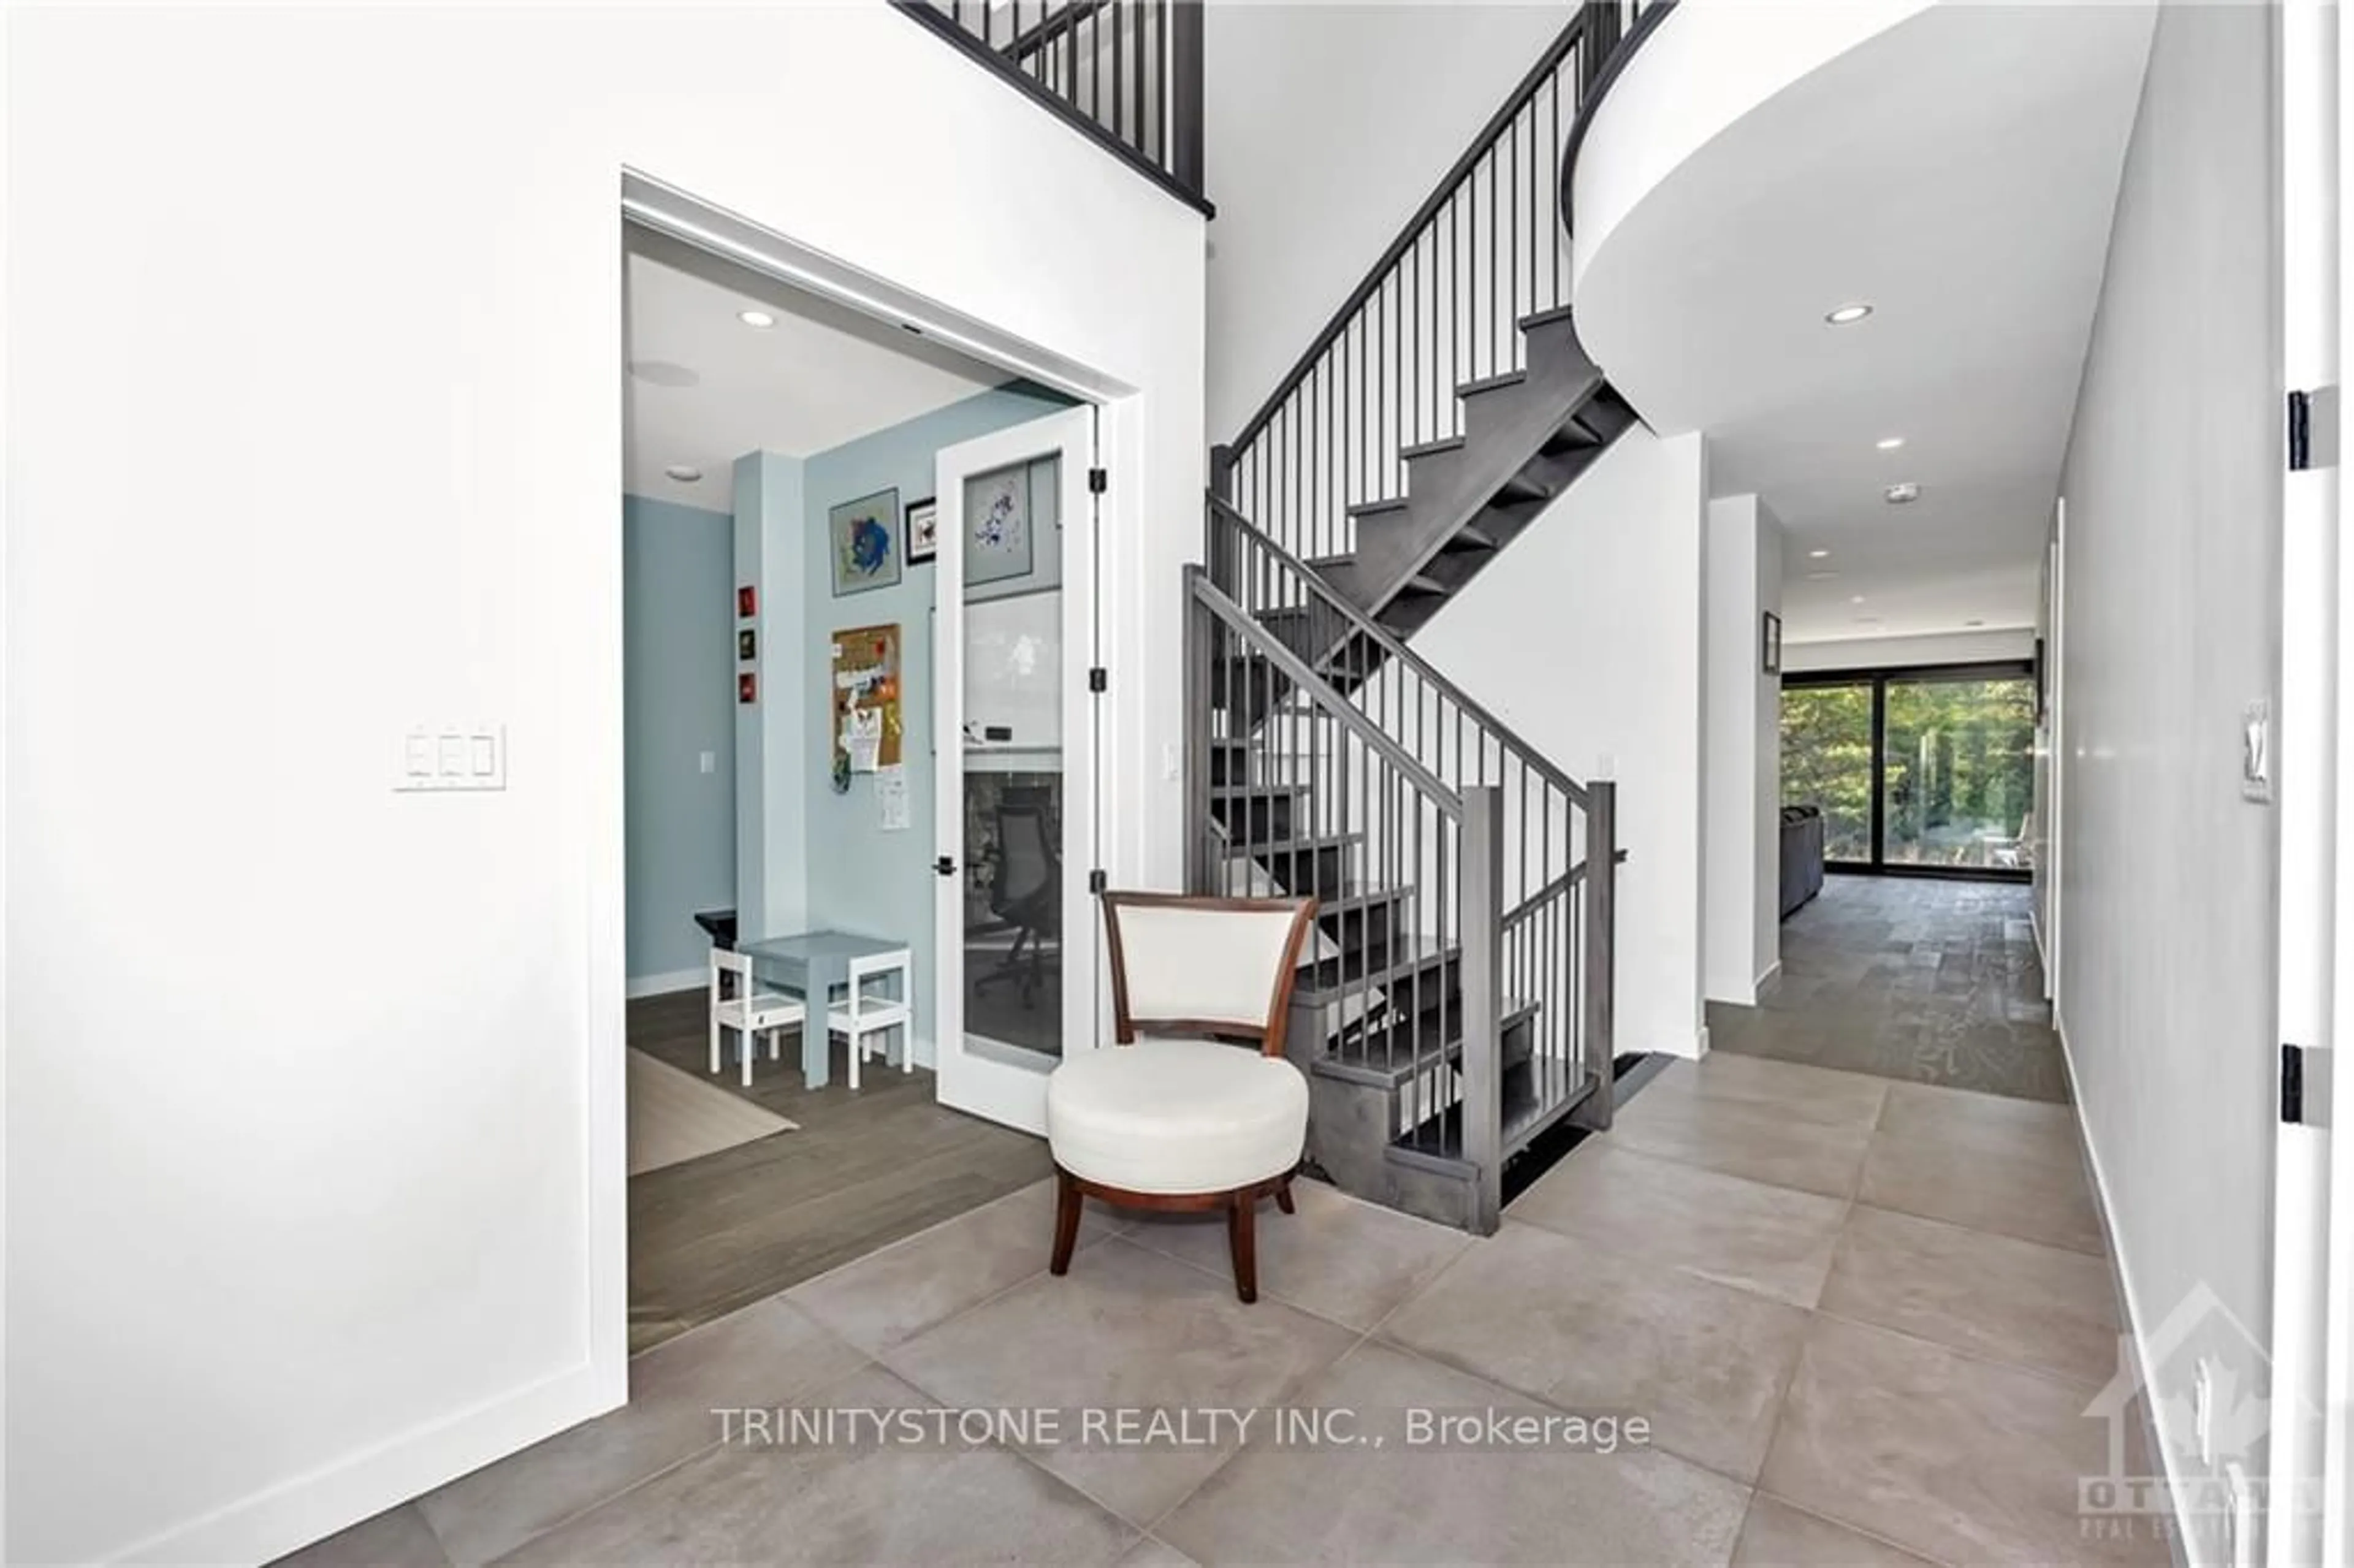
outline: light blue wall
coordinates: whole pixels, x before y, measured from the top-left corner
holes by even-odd
[[[935,902],[946,882],[935,873],[936,768],[932,748],[932,612],[939,573],[931,564],[907,567],[900,584],[837,599],[832,595],[826,521],[829,507],[896,486],[901,505],[933,494],[938,449],[1066,409],[1070,400],[1045,389],[1019,384],[988,392],[807,459],[802,478],[808,511],[802,554],[809,638],[803,692],[808,907],[817,924],[906,938],[913,948],[917,975],[915,1037],[925,1044],[934,1040]],[[903,758],[908,781],[909,827],[902,832],[880,830],[872,775],[854,775],[847,795],[835,795],[825,777],[832,751],[828,735],[832,634],[841,629],[895,622],[901,628]],[[1059,532],[1041,514],[1033,577],[988,585],[976,595],[1016,594],[1059,580]]]
[[[691,917],[699,911],[730,907],[736,903],[736,749],[732,643],[733,524],[729,514],[633,496],[623,496],[624,682],[627,973],[632,980],[702,968],[708,943]],[[715,758],[710,774],[699,769],[705,751]]]

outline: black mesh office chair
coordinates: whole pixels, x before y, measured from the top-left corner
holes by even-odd
[[[1015,942],[996,968],[974,982],[977,991],[1011,977],[1019,979],[1023,1006],[1034,1007],[1047,955],[1044,945],[1058,937],[1062,875],[1055,828],[1048,805],[1042,799],[1020,799],[1024,792],[1010,791],[995,810],[994,874],[989,891],[990,910],[998,919],[1016,927]]]

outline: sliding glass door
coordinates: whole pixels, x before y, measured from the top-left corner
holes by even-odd
[[[1786,675],[1782,708],[1783,803],[1816,807],[1825,818],[1826,861],[1839,869],[1976,876],[2025,876],[2031,870],[2029,845],[2033,836],[2033,744],[2037,695],[2032,666],[2006,664]]]

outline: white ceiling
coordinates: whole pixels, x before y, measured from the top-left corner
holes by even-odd
[[[753,450],[803,457],[958,401],[1009,380],[1006,373],[632,225],[628,231],[625,323],[626,490],[639,495],[725,510],[730,505],[732,462]],[[777,318],[774,326],[755,329],[737,318],[745,309],[766,310]],[[663,471],[673,464],[701,469],[699,482],[674,481]]]
[[[1578,285],[1581,336],[1615,383],[1663,434],[1698,429],[1709,436],[1712,493],[1759,493],[1788,529],[1784,617],[1788,640],[1899,635],[2032,624],[2040,566],[2102,272],[2123,154],[2137,108],[2154,13],[2143,5],[1938,5],[1877,35],[1767,101],[1668,175],[1600,244]],[[1824,313],[1848,301],[1870,301],[1875,313],[1854,326],[1827,326]],[[1921,484],[1918,502],[1890,506],[1882,492],[1902,480]],[[1889,435],[1906,439],[1901,450],[1875,449]]]

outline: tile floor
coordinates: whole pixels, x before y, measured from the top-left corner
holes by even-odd
[[[2031,922],[2032,891],[2027,885],[1833,874],[1821,894],[1782,923],[1781,971],[1752,1008],[1710,1003],[1707,1021],[1716,1049],[2026,1098],[2064,1103],[2069,1097],[2064,1065],[2043,989]]]
[[[1043,1181],[667,1342],[633,1362],[634,1403],[310,1549],[302,1563],[884,1563],[1834,1564],[2167,1563],[2163,1542],[2084,1529],[2075,1482],[2105,1470],[2107,1427],[2083,1414],[2114,1370],[2118,1310],[2066,1107],[1726,1054],[1670,1067],[1623,1108],[1615,1132],[1579,1150],[1513,1203],[1498,1235],[1478,1240],[1306,1184],[1297,1216],[1261,1219],[1262,1300],[1235,1302],[1216,1224],[1093,1211],[1069,1276],[1045,1275],[1052,1192]],[[1253,1407],[1351,1413],[1357,1444],[1276,1442],[1269,1414],[1239,1443],[1229,1425],[1182,1446],[773,1446],[722,1442],[713,1406]],[[1644,1414],[1654,1440],[1611,1454],[1411,1445],[1407,1411]]]

